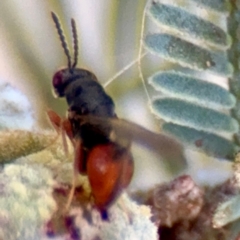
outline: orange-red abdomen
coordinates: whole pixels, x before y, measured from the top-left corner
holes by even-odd
[[[117,144],[111,143],[101,144],[94,147],[90,152],[88,156],[87,163],[87,173],[90,183],[95,204],[99,209],[104,209],[113,203],[122,191],[123,189],[127,187],[131,180],[133,172],[133,162],[131,153],[126,149],[120,148]]]

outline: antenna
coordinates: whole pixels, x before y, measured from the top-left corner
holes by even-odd
[[[142,82],[143,86],[145,92],[149,103],[151,102],[151,99],[149,94],[147,88],[144,78],[141,65],[142,54],[143,44],[143,38],[145,25],[145,21],[147,12],[148,3],[146,3],[145,7],[144,7],[142,19],[141,28],[141,32],[139,48],[138,59],[138,64],[139,76]]]
[[[68,68],[70,69],[72,68],[71,63],[71,59],[69,50],[67,44],[65,40],[65,37],[63,33],[59,19],[55,13],[53,12],[51,12],[52,18],[56,26],[57,31],[64,50],[66,57],[67,55],[68,63]],[[75,39],[74,41],[74,51],[75,49]],[[74,59],[76,62],[75,58],[76,58],[74,54]],[[75,62],[74,63],[75,65]]]
[[[73,68],[75,68],[77,64],[78,58],[78,38],[77,34],[76,25],[74,19],[71,19],[72,33],[73,37],[73,41],[74,57],[74,61],[72,67]]]

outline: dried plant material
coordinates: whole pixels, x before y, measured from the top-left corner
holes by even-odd
[[[235,196],[239,196],[239,190],[234,179],[229,180],[216,187],[201,189],[197,187],[189,176],[182,176],[167,184],[161,185],[154,189],[151,197],[151,201],[147,202],[153,204],[153,212],[154,220],[159,226],[159,235],[161,240],[213,240],[224,239],[228,240],[231,239],[239,233],[236,226],[239,226],[238,221],[233,222],[233,223],[223,227],[224,224],[217,229],[216,228],[216,223],[220,223],[219,219],[213,217],[219,213],[215,212],[222,209],[220,205],[224,206],[224,201],[230,207],[228,199],[235,199]],[[222,224],[224,220],[227,225],[226,219],[222,219]],[[234,214],[229,216],[229,220]]]
[[[204,200],[203,199],[203,190],[198,187],[193,181],[190,176],[185,175],[180,177],[169,183],[155,187],[152,193],[151,200],[153,205],[153,209],[154,219],[158,219],[161,225],[162,226],[172,227],[176,223],[183,220],[192,220],[197,217],[203,205]]]

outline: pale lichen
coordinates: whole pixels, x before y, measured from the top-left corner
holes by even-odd
[[[52,187],[54,182],[50,171],[43,167],[38,165],[32,166],[11,164],[4,167],[0,174],[1,187],[0,212],[0,238],[3,239],[15,240],[20,239],[41,239],[42,234],[41,227],[50,217],[52,213],[56,210],[56,204],[52,196]]]

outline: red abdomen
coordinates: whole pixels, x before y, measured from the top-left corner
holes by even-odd
[[[87,163],[87,173],[90,183],[92,191],[96,206],[100,209],[104,209],[113,203],[122,191],[123,189],[127,187],[131,180],[133,172],[133,161],[132,156],[129,150],[125,148],[120,148],[117,144],[111,143],[101,144],[95,146],[90,152],[88,156]]]

